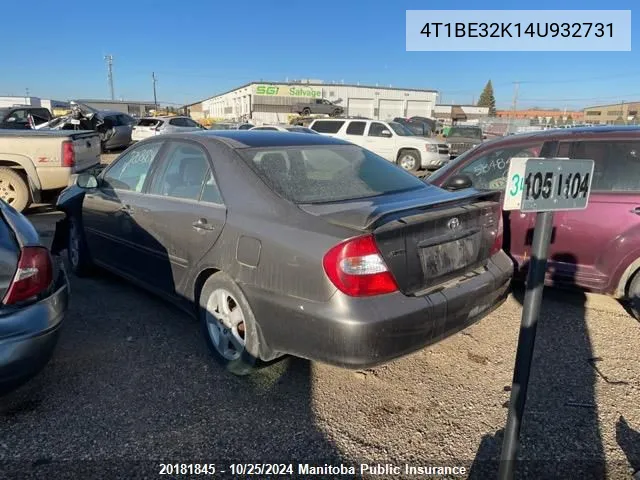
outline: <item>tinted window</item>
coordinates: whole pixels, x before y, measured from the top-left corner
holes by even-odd
[[[161,125],[162,125],[163,121],[158,119],[140,119],[137,125],[143,127],[155,127]]]
[[[199,124],[192,120],[188,118],[183,118],[183,120],[184,126],[189,127],[199,127]]]
[[[526,146],[513,146],[506,148],[494,150],[479,157],[464,166],[458,173],[466,174],[471,178],[474,187],[479,189],[500,190],[506,188],[506,177],[508,172],[510,159],[514,157],[535,157],[539,155],[541,144]]]
[[[340,121],[320,120],[322,121],[317,121],[313,124],[311,128],[316,131],[320,133],[327,133],[334,134],[338,132],[345,122],[344,121]]]
[[[122,115],[117,115],[117,120],[119,125],[133,125],[137,122],[134,118],[129,116],[125,114],[120,114]]]
[[[408,129],[408,128],[401,124],[400,123],[390,122],[389,125],[397,135],[402,136],[414,136],[413,132]]]
[[[620,192],[640,191],[640,141],[630,141],[600,142],[594,141],[592,142],[575,142],[572,153],[571,158],[588,159],[594,160],[594,177],[592,181],[592,189],[601,191]]]
[[[366,125],[366,122],[356,121],[352,122],[351,121],[347,128],[346,133],[348,135],[354,135],[363,136]]]
[[[257,130],[272,131],[276,131],[277,129],[273,127],[258,127],[254,129]]]
[[[155,178],[149,193],[177,198],[198,200],[202,191],[204,183],[208,178],[209,165],[207,157],[202,148],[186,144],[176,142],[171,144],[162,170]]]
[[[104,180],[112,189],[120,189],[141,192],[150,168],[153,161],[161,147],[161,142],[154,142],[139,146],[124,154],[105,172]]]
[[[383,137],[382,132],[385,131],[389,131],[389,129],[383,124],[375,122],[372,122],[369,131],[368,136]]]
[[[49,111],[47,109],[41,108],[43,109],[32,109],[30,112],[33,118],[36,125],[47,122],[51,119],[51,115]]]
[[[478,128],[468,127],[454,127],[449,130],[448,135],[450,137],[465,137],[478,138],[482,138],[482,130]]]
[[[182,118],[174,118],[170,120],[169,119],[169,124],[173,126],[176,126],[181,127],[185,126],[184,122]]]
[[[256,148],[240,151],[245,159],[275,192],[295,203],[320,203],[369,197],[407,190],[426,188],[425,184],[417,178],[371,152],[354,145],[342,146],[317,146],[291,147],[277,151],[272,149]]]
[[[108,115],[104,117],[103,116],[103,120],[105,124],[105,125],[109,126],[113,126],[113,127],[122,125],[116,115]]]
[[[28,121],[28,114],[27,110],[23,109],[17,109],[12,111],[10,115],[9,114],[5,120],[5,121],[13,123],[27,123]]]

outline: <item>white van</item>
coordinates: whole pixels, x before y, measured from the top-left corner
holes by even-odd
[[[442,166],[450,160],[449,147],[445,144],[431,138],[418,136],[399,123],[364,119],[316,119],[308,127],[321,134],[340,138],[365,148],[398,165],[407,170],[414,171],[423,168],[434,170]]]

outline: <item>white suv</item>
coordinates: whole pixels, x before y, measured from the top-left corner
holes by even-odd
[[[316,119],[308,127],[321,134],[341,138],[371,151],[409,171],[415,171],[421,168],[432,170],[439,168],[450,160],[449,149],[447,145],[430,138],[418,136],[399,123],[362,119]]]

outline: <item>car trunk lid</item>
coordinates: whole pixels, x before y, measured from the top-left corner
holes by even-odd
[[[4,298],[7,291],[11,284],[18,265],[22,243],[29,243],[34,238],[38,238],[35,229],[32,233],[28,227],[26,230],[26,235],[20,232],[18,224],[23,225],[25,220],[22,220],[19,215],[15,215],[2,203],[0,206],[0,301]]]
[[[498,231],[501,212],[499,193],[471,190],[452,193],[435,188],[422,190],[418,195],[414,192],[385,196],[367,201],[354,201],[300,206],[307,212],[320,217],[331,223],[363,232],[372,233],[379,249],[400,290],[407,295],[421,295],[457,277],[463,276],[485,265],[489,260]]]

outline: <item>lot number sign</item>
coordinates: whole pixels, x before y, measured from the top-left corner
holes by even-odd
[[[505,193],[504,210],[520,210],[524,212],[535,212],[569,210],[577,210],[586,208],[591,190],[594,164],[593,160],[550,158],[511,158]]]

